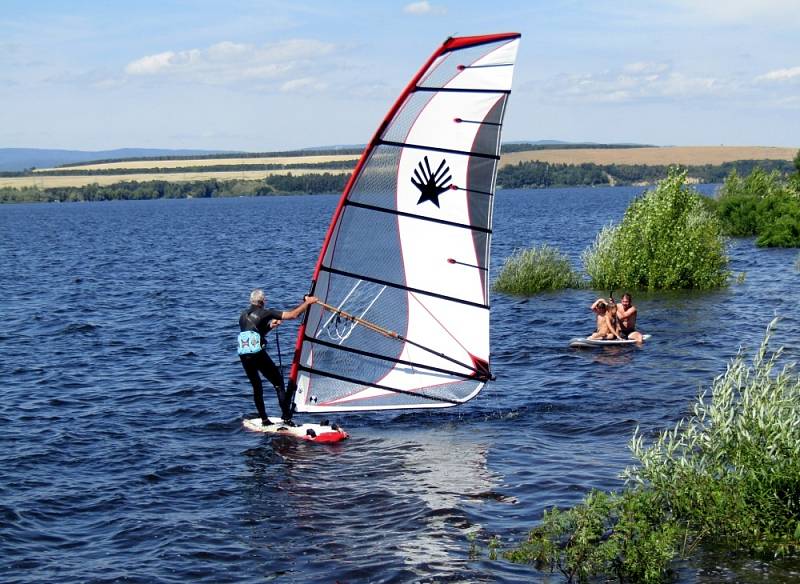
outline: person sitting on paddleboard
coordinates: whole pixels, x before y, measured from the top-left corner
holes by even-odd
[[[597,315],[596,320],[596,331],[588,337],[594,340],[600,339],[605,340],[611,340],[616,338],[620,338],[615,317],[614,304],[608,302],[602,298],[598,298],[591,306],[591,310]]]
[[[285,425],[291,425],[291,404],[287,403],[287,398],[283,376],[266,351],[265,335],[272,329],[280,325],[282,321],[295,319],[306,311],[309,306],[317,302],[317,297],[305,296],[303,302],[291,311],[280,311],[265,307],[265,295],[262,289],[254,289],[250,295],[250,306],[242,312],[239,319],[240,331],[238,342],[238,352],[243,367],[252,385],[254,401],[263,425],[269,425],[263,398],[263,387],[259,372],[275,387],[282,418]]]
[[[623,294],[621,302],[616,304],[616,317],[619,324],[619,331],[621,338],[634,340],[638,343],[642,343],[644,339],[642,333],[636,330],[636,320],[638,312],[636,307],[632,303],[632,296],[627,292]]]

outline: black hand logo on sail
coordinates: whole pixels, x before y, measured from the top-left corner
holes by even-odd
[[[432,171],[427,155],[423,160],[419,162],[418,166],[414,171],[414,175],[410,180],[419,190],[421,194],[417,204],[421,204],[426,201],[430,201],[440,208],[439,196],[450,188],[451,179],[450,170],[444,158],[434,173]]]

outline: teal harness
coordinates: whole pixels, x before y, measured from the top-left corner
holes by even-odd
[[[261,334],[256,330],[246,330],[239,333],[238,338],[238,355],[246,355],[258,353],[264,348],[261,343]],[[252,313],[247,313],[247,321],[251,326],[256,327],[257,323],[252,320]]]
[[[238,336],[238,355],[244,355],[253,354],[261,351],[262,349],[260,334],[256,331],[241,331]]]

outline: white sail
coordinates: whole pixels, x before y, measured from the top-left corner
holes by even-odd
[[[493,201],[503,115],[510,90],[519,37],[517,33],[447,39],[418,73],[390,111],[356,167],[332,220],[315,273],[312,292],[323,301],[310,309],[300,330],[290,380],[296,410],[318,412],[453,406],[473,398],[490,378],[488,271]]]

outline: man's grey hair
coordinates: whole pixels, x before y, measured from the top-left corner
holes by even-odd
[[[256,305],[265,302],[265,295],[263,289],[254,289],[250,294],[250,304]]]

